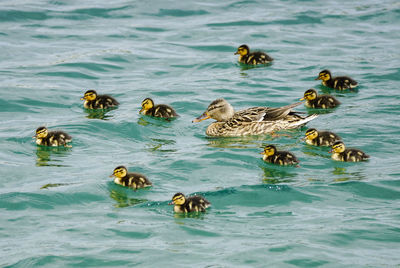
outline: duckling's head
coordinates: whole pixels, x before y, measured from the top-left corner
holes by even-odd
[[[172,203],[176,205],[183,205],[185,203],[186,199],[184,194],[182,193],[176,193],[172,198]]]
[[[210,104],[207,109],[202,115],[192,121],[194,122],[198,122],[211,118],[216,120],[219,122],[223,122],[227,121],[231,118],[233,117],[234,113],[235,113],[233,108],[225,99],[221,98],[217,99]]]
[[[118,178],[122,178],[126,176],[127,174],[127,168],[124,166],[119,166],[115,168],[112,175],[109,177],[113,177],[114,176]]]
[[[48,129],[46,127],[42,126],[38,128],[37,128],[36,132],[36,136],[34,137],[41,139],[46,138],[48,135]]]
[[[308,129],[305,133],[306,139],[311,140],[312,140],[318,137],[318,132],[315,128],[312,128]]]
[[[264,149],[264,150],[261,154],[268,156],[271,156],[275,154],[276,152],[276,147],[273,145],[267,145]]]
[[[139,113],[144,112],[142,111],[146,111],[154,107],[154,103],[152,99],[151,98],[147,98],[143,100],[141,104],[142,107]]]
[[[310,101],[315,99],[317,96],[317,91],[314,89],[308,89],[306,92],[305,90],[304,97],[299,100],[305,100],[305,99]]]
[[[341,153],[345,151],[345,144],[341,141],[336,141],[332,146],[330,152],[334,151],[336,153]]]
[[[325,69],[326,70],[323,70],[320,72],[318,77],[314,79],[317,80],[327,81],[331,79],[331,75],[330,71]]]
[[[94,100],[97,98],[97,92],[94,90],[89,90],[84,93],[84,97],[81,98],[81,100],[93,101]]]
[[[239,54],[240,56],[244,56],[248,54],[249,54],[250,49],[249,48],[247,45],[243,44],[244,45],[239,46],[237,50],[238,51],[234,53],[235,55]]]

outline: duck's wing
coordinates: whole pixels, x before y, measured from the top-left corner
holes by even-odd
[[[243,122],[253,122],[272,121],[281,119],[287,116],[291,111],[294,107],[299,106],[303,102],[299,102],[285,106],[276,108],[264,107],[255,107],[243,110],[236,112],[232,119]]]

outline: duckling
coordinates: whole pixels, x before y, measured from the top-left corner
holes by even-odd
[[[330,152],[331,154],[333,151],[332,158],[332,159],[337,161],[352,162],[356,162],[368,160],[370,156],[366,154],[362,151],[361,150],[352,148],[346,149],[345,144],[341,141],[336,141],[332,146]]]
[[[306,100],[305,105],[306,106],[310,108],[316,108],[321,109],[319,108],[325,109],[334,108],[340,104],[341,104],[337,99],[330,95],[322,95],[318,96],[317,91],[314,89],[310,89],[306,91],[305,90],[304,97],[299,100]]]
[[[211,203],[203,197],[197,195],[189,197],[184,197],[186,196],[182,193],[176,193],[172,198],[172,202],[168,204],[174,204],[174,212],[179,213],[200,212],[205,212],[207,208],[211,206]]]
[[[314,80],[322,80],[322,84],[327,87],[340,90],[350,89],[354,88],[358,86],[358,82],[357,82],[351,78],[346,76],[332,77],[332,76],[329,70],[324,70],[319,73],[319,76]]]
[[[135,189],[143,188],[152,186],[152,183],[143,175],[139,173],[128,173],[127,167],[123,166],[119,166],[114,169],[113,174],[109,176],[111,177],[115,176],[114,182],[117,184]]]
[[[176,112],[171,106],[163,104],[154,105],[154,103],[152,99],[151,98],[147,98],[142,101],[141,107],[142,105],[142,108],[139,113],[146,115],[163,118],[173,118],[179,116]]]
[[[237,52],[233,53],[236,55],[239,54],[238,62],[251,65],[266,64],[271,62],[274,60],[270,56],[263,52],[259,51],[250,52],[250,50],[248,46],[244,44],[238,47]]]
[[[207,128],[206,133],[208,136],[231,137],[266,134],[285,129],[292,129],[297,128],[316,118],[318,115],[314,114],[303,118],[291,109],[301,104],[300,102],[277,108],[263,107],[254,107],[235,112],[232,106],[224,99],[220,98],[212,102],[204,113],[200,116],[193,120],[193,122],[199,122],[211,118],[218,121],[210,124]]]
[[[295,156],[291,153],[286,151],[277,151],[276,147],[273,145],[267,145],[264,149],[264,151],[260,153],[263,154],[263,160],[270,163],[282,165],[297,165],[299,162]]]
[[[36,143],[37,145],[50,146],[62,146],[69,147],[68,143],[72,141],[72,139],[70,135],[62,131],[48,131],[47,127],[42,126],[36,129],[36,135],[33,137],[36,139]]]
[[[81,98],[81,100],[85,100],[84,104],[84,108],[89,109],[106,109],[115,107],[119,105],[119,102],[112,97],[108,95],[98,95],[96,91],[94,90],[89,90],[85,92],[84,97]]]
[[[305,142],[310,145],[321,146],[332,146],[333,143],[341,139],[338,135],[332,132],[326,131],[318,131],[314,128],[309,128],[305,133]]]

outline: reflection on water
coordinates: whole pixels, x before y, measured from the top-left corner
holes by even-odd
[[[367,178],[363,173],[358,171],[354,172],[347,172],[346,168],[342,166],[335,166],[332,172],[331,173],[336,177],[338,177],[333,180],[336,182],[342,182],[352,180],[363,180]],[[358,164],[356,163],[343,163],[339,162],[338,164]]]
[[[175,219],[179,219],[192,218],[199,219],[203,220],[204,219],[207,212],[199,212],[181,213],[175,213],[174,211],[174,217]],[[176,221],[177,224],[184,224],[184,222]]]
[[[152,152],[156,151],[163,152],[175,152],[178,150],[174,149],[164,149],[160,148],[163,146],[174,145],[176,144],[176,141],[174,140],[160,139],[151,138],[152,142],[146,144],[147,150],[147,151]]]
[[[36,166],[61,166],[59,167],[66,166],[66,165],[61,164],[62,160],[62,158],[68,156],[70,153],[72,149],[71,147],[65,147],[61,146],[57,147],[43,146],[37,146],[36,151],[36,155],[37,157],[36,162]],[[56,162],[54,163],[48,163],[50,162]],[[56,163],[59,162],[60,164]]]
[[[118,208],[121,208],[135,205],[143,203],[149,201],[145,199],[129,198],[125,190],[120,190],[112,189],[110,192],[110,197],[116,201],[117,202],[114,206]]]
[[[50,183],[48,184],[47,184],[41,187],[40,189],[47,189],[55,187],[64,186],[74,184],[72,183]]]
[[[305,155],[312,156],[312,157],[316,156],[328,159],[331,158],[331,154],[329,153],[330,147],[328,146],[315,146],[307,144],[304,142],[305,144],[302,150],[302,151]]]
[[[154,117],[142,115],[138,120],[137,123],[140,125],[145,126],[150,125],[160,127],[168,128],[172,127],[170,125],[165,123],[166,122],[171,122],[177,119],[177,117],[173,118],[164,118]]]
[[[116,109],[116,107],[112,108],[106,109],[84,109],[87,114],[87,116],[86,117],[90,119],[97,119],[108,120],[112,118],[114,116],[110,115],[107,115],[108,112],[112,110]]]
[[[254,65],[251,65],[242,63],[238,63],[240,67],[241,71],[244,71],[256,68],[260,68],[267,67],[272,65],[272,62],[270,62],[270,63]]]
[[[271,141],[275,138],[277,134],[271,135],[266,134],[268,135],[251,136],[237,137],[206,137],[208,143],[207,145],[211,147],[218,148],[231,148],[235,149],[260,147],[261,149],[261,142],[267,141]]]
[[[259,167],[263,170],[264,174],[263,178],[263,182],[267,184],[289,183],[295,181],[294,179],[297,175],[295,166],[280,166],[268,163],[264,163],[263,165],[259,165]]]
[[[358,93],[358,86],[357,88],[342,90],[338,90],[327,87],[320,84],[320,86],[318,87],[323,94],[332,94],[332,92],[337,93],[341,93],[339,94],[334,94],[339,97],[343,97],[345,94],[354,93]]]

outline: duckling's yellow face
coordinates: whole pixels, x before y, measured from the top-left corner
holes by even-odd
[[[122,178],[126,176],[127,174],[127,169],[124,167],[118,167],[116,168],[115,168],[112,175],[118,178]]]
[[[172,199],[173,204],[178,205],[183,205],[185,202],[185,196],[182,194],[176,194]]]
[[[142,111],[146,111],[153,108],[154,107],[154,103],[152,99],[148,98],[146,98],[146,99],[142,101],[141,105],[142,107],[140,111],[140,114]]]
[[[340,142],[341,143],[336,143],[332,146],[332,150],[336,153],[341,153],[345,151],[345,147],[344,143]]]
[[[276,151],[276,148],[273,146],[266,146],[264,149],[264,150],[261,154],[265,155],[270,156],[274,155]]]
[[[97,97],[97,93],[95,91],[91,90],[90,90],[85,93],[83,98],[80,99],[82,100],[92,101],[95,100]]]
[[[306,138],[306,139],[311,140],[312,140],[318,137],[318,132],[314,129],[309,129],[311,130],[307,130],[305,134]]]
[[[314,100],[317,96],[317,92],[315,90],[311,89],[307,90],[304,94],[304,97],[299,100],[306,100],[304,99],[311,101],[309,100]]]
[[[47,137],[48,136],[48,132],[47,128],[40,128],[36,130],[36,138],[42,139]]]
[[[319,74],[319,76],[314,80],[318,80],[327,81],[331,79],[331,76],[329,72],[325,71],[321,71]]]
[[[240,56],[244,56],[248,54],[249,52],[249,50],[247,46],[241,46],[237,49],[237,53],[236,51],[235,55],[239,54]]]

